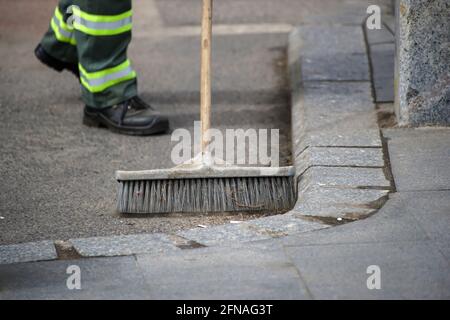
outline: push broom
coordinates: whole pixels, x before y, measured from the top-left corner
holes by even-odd
[[[212,158],[208,149],[210,138],[208,132],[210,128],[211,112],[211,48],[212,26],[212,0],[203,0],[201,52],[201,111],[201,153],[189,161],[171,169],[136,171],[116,171],[116,178],[119,184],[117,206],[120,213],[202,213],[225,212],[244,212],[267,211],[278,212],[289,209],[295,204],[294,167],[236,167]]]

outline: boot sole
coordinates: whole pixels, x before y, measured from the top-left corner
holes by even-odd
[[[89,113],[85,111],[83,117],[83,124],[90,127],[105,128],[111,131],[116,133],[129,135],[136,136],[144,136],[164,133],[169,131],[169,125],[168,121],[161,121],[151,125],[147,127],[133,127],[119,126],[98,114],[96,113]]]

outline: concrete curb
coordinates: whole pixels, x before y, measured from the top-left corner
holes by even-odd
[[[57,254],[56,249],[52,241],[38,241],[40,242],[35,242],[0,246],[0,264],[7,264],[27,262],[37,261],[52,260],[57,259]]]
[[[309,26],[297,28],[290,34],[288,53],[292,106],[292,134],[294,162],[298,184],[298,201],[292,213],[296,216],[309,216],[325,218],[329,223],[334,220],[351,221],[369,216],[383,205],[392,186],[385,174],[386,166],[383,145],[375,114],[370,77],[365,41],[362,28],[349,26],[342,27],[319,27]],[[354,61],[347,58],[361,55],[365,53],[365,62],[360,58]],[[332,56],[331,62],[327,61],[328,68],[323,68],[320,63]],[[320,34],[321,41],[316,41],[314,36]],[[332,65],[341,62],[340,66]],[[330,48],[328,44],[336,45]],[[363,125],[359,126],[358,119]]]
[[[376,121],[371,94],[371,87],[363,35],[360,27],[337,27],[346,29],[333,33],[336,27],[322,27],[296,28],[289,36],[289,68],[292,96],[292,133],[294,162],[298,184],[298,199],[294,209],[287,213],[234,224],[186,230],[173,234],[145,234],[73,239],[66,242],[70,250],[76,252],[77,257],[121,256],[146,253],[158,255],[175,252],[179,250],[210,246],[228,245],[233,243],[265,240],[317,230],[366,217],[382,206],[390,190],[390,183],[383,172],[385,165],[380,134]],[[56,250],[52,240],[41,243],[0,246],[0,264],[56,259],[61,257],[61,246]],[[320,64],[317,53],[329,51],[327,37],[345,37],[337,40],[339,50],[331,53],[336,59],[350,65],[315,69],[313,64]],[[312,42],[319,31],[325,40],[317,44]],[[356,117],[361,121],[347,125],[348,117]],[[347,57],[356,57],[356,64]]]

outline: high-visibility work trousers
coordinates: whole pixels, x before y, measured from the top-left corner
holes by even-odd
[[[41,41],[41,45],[48,54],[61,61],[78,64],[83,98],[84,102],[91,107],[102,108],[111,106],[120,103],[137,95],[137,88],[136,73],[133,69],[127,57],[127,48],[131,40],[132,16],[131,0],[60,0],[51,20],[50,28]]]

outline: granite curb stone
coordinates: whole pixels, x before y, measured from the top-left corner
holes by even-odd
[[[397,46],[396,59],[397,63],[396,80],[398,87],[395,108],[396,115],[400,126],[414,126],[412,127],[435,125],[450,126],[450,48],[449,42],[450,36],[450,21],[449,17],[450,7],[449,1],[445,0],[426,1],[422,0],[397,0]]]
[[[48,260],[52,260],[57,258],[57,253],[53,241],[40,241],[38,242],[24,243],[20,244],[4,245],[0,246],[0,264],[7,264],[27,262]]]
[[[348,73],[344,76],[332,68],[320,72],[309,67],[310,63],[319,63],[312,58],[315,54],[320,57],[321,52],[327,52],[327,44],[338,41],[332,51],[334,57],[330,57],[330,63],[336,63],[339,56],[345,52],[349,60],[348,64],[354,64],[355,68],[360,71],[368,66],[368,62],[364,37],[362,28],[351,27],[343,28],[344,33],[338,33],[347,40],[342,42],[336,36],[332,42],[327,36],[333,34],[335,26],[325,26],[317,27],[310,26],[294,29],[290,35],[288,53],[290,84],[291,82],[293,148],[294,162],[298,179],[298,200],[292,214],[299,217],[308,216],[327,218],[343,218],[354,220],[370,215],[383,205],[391,186],[382,169],[385,165],[381,139],[376,118],[370,82],[355,71]],[[385,27],[384,39],[392,39]],[[365,62],[360,62],[360,54],[364,55]],[[325,36],[316,37],[319,32]],[[381,41],[379,37],[373,41]]]
[[[298,34],[301,50],[297,56],[301,64],[304,71],[302,75],[304,81],[321,80],[369,80],[369,68],[366,53],[363,32],[362,28],[357,26],[304,26],[294,31]]]
[[[322,147],[309,147],[300,154],[298,163],[300,164],[297,173],[300,174],[304,173],[308,168],[318,166],[336,166],[359,167],[378,167],[382,168],[384,165],[383,153],[381,148],[362,148]]]
[[[119,256],[143,253],[150,253],[159,254],[168,251],[179,250],[166,234],[139,234],[135,235],[112,236],[108,237],[98,237],[74,239],[69,240],[80,255],[85,257],[106,256]]]

